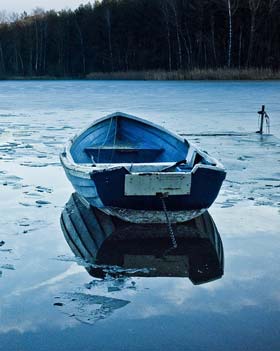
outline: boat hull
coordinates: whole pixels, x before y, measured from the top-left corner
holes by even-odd
[[[91,205],[98,208],[107,214],[115,216],[123,220],[136,223],[162,223],[166,222],[166,216],[163,207],[161,196],[125,196],[125,176],[130,173],[124,168],[120,168],[115,170],[99,172],[92,172],[86,177],[82,177],[65,169],[67,176],[76,191]],[[164,198],[165,203],[170,221],[174,223],[187,221],[200,215],[211,206],[218,194],[223,181],[225,177],[225,173],[211,169],[203,168],[199,168],[195,173],[191,175],[191,188],[189,193],[184,195],[171,195]]]
[[[88,203],[108,214],[113,215],[127,221],[138,223],[160,223],[166,221],[166,210],[172,222],[183,222],[198,216],[211,206],[218,194],[226,173],[220,162],[182,138],[148,121],[129,115],[120,112],[116,112],[97,121],[72,139],[68,143],[60,156],[61,161],[67,176],[77,193],[84,197]]]

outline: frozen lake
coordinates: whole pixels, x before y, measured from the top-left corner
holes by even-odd
[[[280,82],[149,82],[105,81],[0,81],[0,298],[0,350],[92,350],[221,350],[280,350],[279,315],[280,267],[279,260],[280,238]],[[228,173],[219,196],[210,211],[223,241],[225,261],[225,274],[221,279],[195,287],[188,278],[127,278],[119,287],[114,280],[99,281],[89,286],[93,279],[82,266],[78,265],[61,232],[59,221],[60,214],[72,191],[60,165],[58,155],[66,140],[97,118],[115,111],[122,111],[149,119],[182,135],[223,162]],[[271,120],[271,135],[259,136],[254,133],[258,128],[257,112],[264,103]],[[63,306],[55,306],[59,298],[63,298]],[[115,306],[111,301],[126,301]]]

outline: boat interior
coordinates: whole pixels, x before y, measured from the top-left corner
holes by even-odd
[[[209,164],[205,158],[195,149],[190,146],[187,141],[184,142],[179,138],[168,132],[153,125],[137,119],[130,118],[120,115],[113,115],[112,117],[101,120],[99,123],[93,125],[76,138],[73,143],[70,150],[74,162],[81,164],[91,164],[95,165],[102,164],[134,164],[185,163],[182,167],[189,168],[195,164],[200,162]]]

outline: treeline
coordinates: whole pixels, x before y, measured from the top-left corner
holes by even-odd
[[[0,77],[26,76],[84,77],[93,72],[118,72],[162,70],[167,71],[186,71],[194,69],[216,69],[226,67],[233,69],[260,68],[280,69],[280,0],[105,0],[81,6],[75,10],[51,11],[35,11],[32,15],[20,14],[16,20],[0,22]]]

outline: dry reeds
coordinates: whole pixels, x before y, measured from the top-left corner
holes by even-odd
[[[280,79],[280,71],[274,71],[268,68],[262,69],[257,68],[231,69],[226,68],[210,69],[200,69],[196,68],[191,70],[165,71],[156,70],[154,71],[138,71],[116,72],[109,72],[105,73],[99,72],[94,72],[87,75],[85,79],[102,80],[276,80]]]

